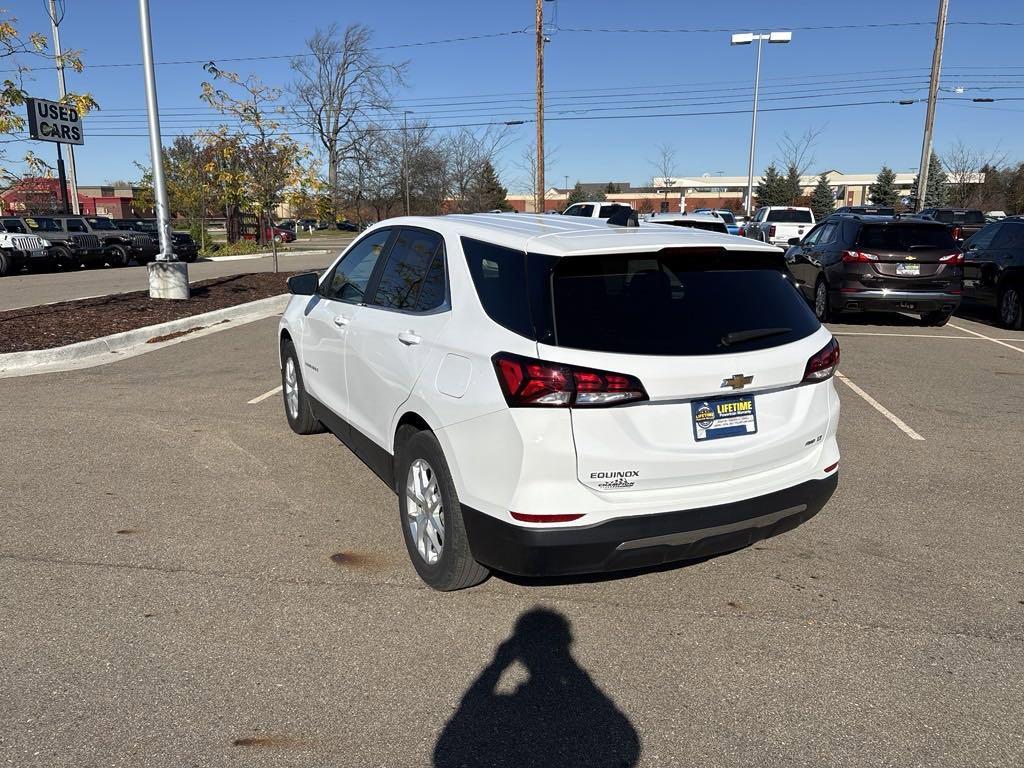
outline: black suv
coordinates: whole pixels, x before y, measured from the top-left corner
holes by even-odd
[[[860,206],[842,206],[833,212],[837,214],[844,213],[867,215],[893,216],[897,213],[893,207],[878,206],[862,205]]]
[[[191,263],[196,261],[198,257],[199,247],[189,232],[172,230],[172,251],[179,260]],[[120,227],[149,235],[159,248],[159,233],[157,221],[153,219],[118,219],[115,223]]]
[[[813,306],[815,313],[823,323],[839,312],[872,311],[908,312],[918,314],[926,325],[944,325],[959,305],[961,297],[963,256],[947,227],[939,223],[917,219],[849,214],[833,214],[818,224],[802,239],[792,238],[785,258],[797,285]]]
[[[988,222],[981,210],[958,208],[925,208],[920,212],[910,217],[940,222],[948,226],[954,239],[960,241],[965,240],[977,233]]]
[[[1000,324],[1007,328],[1019,330],[1024,328],[1024,257],[1024,217],[1012,217],[987,225],[964,244],[964,297],[996,309]]]

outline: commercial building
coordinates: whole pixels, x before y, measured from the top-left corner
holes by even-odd
[[[0,214],[39,214],[60,212],[63,208],[59,181],[54,178],[41,177],[24,179],[0,193]],[[109,216],[115,218],[127,218],[136,215],[137,189],[130,186],[78,186],[78,197],[81,212],[85,215]]]
[[[683,203],[687,211],[708,207],[742,210],[747,187],[747,176],[718,176],[704,175],[700,177],[683,177],[670,179],[654,178],[652,186],[636,187],[624,182],[613,182],[619,192],[605,192],[608,182],[580,184],[586,193],[602,192],[609,201],[624,202],[641,212],[677,212]],[[830,170],[825,172],[838,205],[858,205],[869,203],[869,188],[875,181],[877,173],[848,174],[837,170]],[[550,211],[562,211],[573,188],[553,188],[546,192],[544,209]],[[508,202],[517,212],[536,212],[533,195],[508,195]],[[916,172],[896,172],[895,185],[902,197],[909,194]],[[808,175],[801,178],[802,193],[809,198],[818,182],[818,175]],[[755,188],[761,178],[755,177]]]

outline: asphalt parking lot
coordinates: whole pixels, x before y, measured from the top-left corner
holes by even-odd
[[[800,528],[742,551],[691,565],[567,583],[492,578],[474,590],[440,595],[421,584],[404,552],[393,495],[332,436],[297,437],[287,429],[279,396],[273,320],[257,321],[100,368],[3,380],[3,452],[0,474],[0,763],[22,766],[428,766],[550,765],[735,766],[1011,766],[1024,764],[1024,585],[1021,436],[1024,432],[1024,334],[957,317],[944,328],[923,328],[900,316],[832,326],[842,345],[839,491],[821,514]]]

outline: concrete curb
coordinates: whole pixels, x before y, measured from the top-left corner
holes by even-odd
[[[291,297],[290,293],[276,296],[163,323],[55,348],[0,354],[0,377],[28,375],[33,373],[52,372],[101,365],[165,346],[200,334],[196,333],[165,341],[149,344],[150,339],[177,333],[204,330],[203,335],[279,314],[284,310]]]
[[[213,256],[203,257],[200,261],[217,262],[222,262],[260,259],[272,257],[273,253],[269,251],[250,254],[246,254],[226,256]],[[292,250],[280,249],[278,253],[279,258],[286,255],[291,256],[307,256],[318,255],[331,252],[331,249],[325,247],[318,249]]]

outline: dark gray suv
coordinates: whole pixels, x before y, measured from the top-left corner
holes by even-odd
[[[960,304],[963,282],[963,256],[948,227],[941,223],[908,218],[851,214],[834,214],[818,224],[801,239],[790,239],[786,259],[791,274],[823,323],[839,312],[886,311],[918,314],[926,325],[943,326]]]

